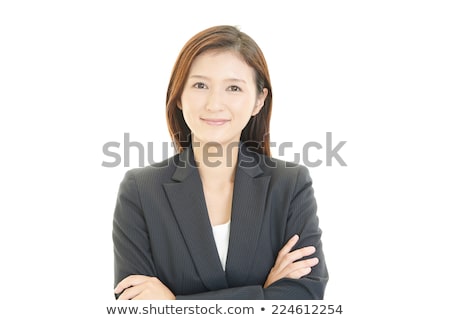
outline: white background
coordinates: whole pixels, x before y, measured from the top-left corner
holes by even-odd
[[[330,279],[326,294],[326,303],[343,304],[346,312],[341,319],[377,319],[381,316],[426,316],[432,319],[443,319],[449,283],[449,168],[449,117],[445,111],[450,107],[450,9],[443,1],[229,1],[2,1],[0,5],[0,64],[1,196],[0,253],[1,313],[11,318],[26,318],[55,315],[65,319],[106,318],[105,306],[114,304],[113,293],[112,216],[119,184],[128,167],[104,168],[101,161],[111,161],[101,149],[109,141],[123,142],[124,133],[130,133],[131,139],[142,143],[170,141],[165,123],[165,93],[170,73],[177,54],[186,41],[199,30],[218,24],[237,25],[256,40],[264,52],[270,69],[274,94],[272,140],[276,142],[293,141],[294,147],[291,153],[300,152],[305,142],[316,141],[324,145],[326,132],[333,132],[333,146],[340,141],[348,141],[339,153],[349,166],[343,167],[336,162],[310,169],[316,193]],[[311,154],[311,160],[324,159],[324,149]],[[132,161],[131,166],[138,166],[136,154]]]

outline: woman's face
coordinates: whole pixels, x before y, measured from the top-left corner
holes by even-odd
[[[231,51],[210,51],[202,54],[194,59],[181,97],[181,103],[179,107],[182,111],[185,120],[193,135],[193,141],[202,143],[213,142],[223,145],[239,141],[241,133],[252,115],[256,115],[262,107],[267,93],[267,89],[257,93],[254,70],[242,60],[238,53]]]

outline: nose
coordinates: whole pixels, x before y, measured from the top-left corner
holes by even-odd
[[[224,103],[223,94],[217,90],[211,90],[208,99],[206,109],[209,111],[220,111],[224,109]]]

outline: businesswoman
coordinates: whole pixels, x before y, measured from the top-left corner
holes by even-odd
[[[323,299],[328,276],[322,246],[312,182],[307,169],[303,166],[270,157],[269,125],[272,105],[272,92],[268,69],[260,48],[249,36],[232,26],[216,26],[200,32],[187,42],[177,58],[169,83],[166,102],[168,128],[179,153],[161,163],[128,171],[120,185],[113,223],[113,232],[115,267],[115,294],[118,299]]]

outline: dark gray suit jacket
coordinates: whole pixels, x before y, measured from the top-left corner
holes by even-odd
[[[328,276],[322,246],[312,182],[306,167],[259,155],[247,148],[240,148],[238,165],[235,176],[229,246],[225,272],[222,268],[216,247],[208,215],[198,169],[194,166],[193,149],[189,149],[163,162],[143,168],[133,169],[127,172],[120,186],[113,222],[115,285],[124,278],[133,274],[156,276],[180,299],[323,299]],[[281,279],[264,290],[263,285],[276,259],[278,252],[295,233],[301,236],[296,248],[312,245],[317,249],[315,255],[321,262],[311,270],[310,274],[300,279]]]

